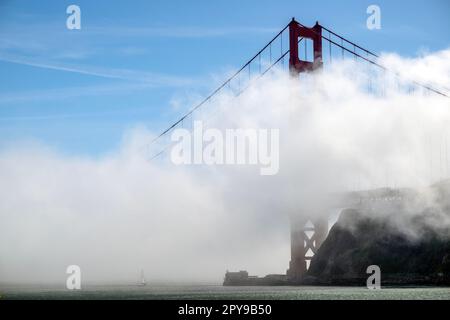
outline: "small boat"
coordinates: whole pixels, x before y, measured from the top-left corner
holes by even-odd
[[[145,286],[146,284],[145,275],[144,277],[144,272],[145,271],[141,270],[141,280],[139,284],[139,286]]]

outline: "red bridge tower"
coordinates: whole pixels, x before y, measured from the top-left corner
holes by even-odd
[[[290,282],[300,282],[308,269],[311,259],[327,236],[328,230],[328,223],[327,219],[314,217],[308,220],[302,214],[302,217],[291,217],[291,259],[287,273]],[[290,42],[290,52],[289,67],[291,75],[295,76],[303,72],[308,72],[316,70],[322,67],[322,28],[317,21],[315,26],[311,28],[304,27],[293,18],[289,25]],[[313,57],[312,61],[302,61],[299,57],[299,40],[300,38],[313,40]]]

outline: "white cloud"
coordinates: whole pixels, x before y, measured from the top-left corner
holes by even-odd
[[[187,38],[203,38],[208,37],[213,38],[229,36],[245,36],[259,34],[273,34],[279,31],[277,28],[261,27],[247,27],[243,26],[233,27],[221,27],[209,26],[199,27],[183,26],[171,27],[173,26],[157,27],[150,26],[144,27],[125,27],[121,26],[109,27],[94,26],[89,28],[89,32],[96,35],[111,36],[111,35],[125,37],[164,37]]]
[[[81,74],[105,78],[128,80],[139,82],[143,82],[150,85],[161,86],[184,86],[193,84],[195,80],[191,78],[182,77],[149,72],[126,69],[108,68],[86,65],[77,65],[65,63],[42,61],[39,59],[4,54],[0,53],[0,61],[3,61],[12,63],[53,70],[76,73]]]

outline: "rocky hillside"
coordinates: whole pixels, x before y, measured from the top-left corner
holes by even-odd
[[[331,229],[328,237],[312,260],[305,283],[312,284],[354,285],[365,285],[367,277],[366,268],[370,265],[378,265],[381,270],[381,279],[382,285],[450,285],[450,185],[448,181],[417,192],[416,196],[410,199],[403,199],[398,203],[390,203],[370,209],[348,209],[343,211],[338,221]]]

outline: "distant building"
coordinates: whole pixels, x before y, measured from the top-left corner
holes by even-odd
[[[263,277],[253,276],[249,276],[248,271],[243,270],[236,272],[226,272],[223,285],[226,286],[244,286],[267,285],[287,285],[287,276],[280,274],[270,274]]]

